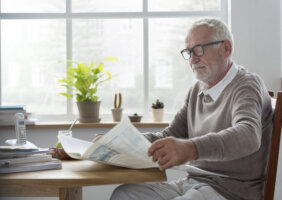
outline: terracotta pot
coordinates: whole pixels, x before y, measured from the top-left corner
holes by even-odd
[[[84,102],[77,102],[78,109],[80,118],[79,117],[79,122],[83,123],[100,122],[99,113],[100,105],[101,101],[92,102],[90,101],[86,101]]]
[[[152,111],[154,122],[162,122],[163,121],[164,109],[162,108],[160,109],[152,109]]]

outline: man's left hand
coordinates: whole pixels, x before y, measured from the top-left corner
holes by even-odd
[[[197,159],[198,155],[198,153],[195,145],[191,140],[187,139],[180,139],[173,137],[168,137],[166,138],[160,139],[154,142],[151,146],[148,151],[148,155],[151,156],[154,162],[158,161],[159,167],[160,165],[160,170],[164,170],[172,167],[178,165],[186,163],[188,161]]]

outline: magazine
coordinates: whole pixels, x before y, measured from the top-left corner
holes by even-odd
[[[12,165],[9,165],[0,167],[0,174],[10,173],[21,172],[37,171],[42,170],[57,169],[61,169],[62,167],[61,161],[56,159],[53,159],[49,161],[39,162],[35,162]]]
[[[151,144],[139,130],[132,125],[128,120],[124,119],[107,133],[104,135],[97,141],[95,143],[82,140],[68,136],[58,136],[59,140],[61,143],[66,153],[71,157],[77,159],[83,159],[96,161],[112,165],[138,169],[147,168],[151,168],[158,167],[157,163],[153,162],[151,157],[147,155],[148,150]]]
[[[29,147],[25,146],[0,146],[0,174],[9,173],[21,172],[34,171],[50,169],[58,169],[62,168],[62,166],[61,161],[56,159],[52,159],[52,156],[47,154],[52,152],[49,149]]]
[[[14,165],[29,163],[38,162],[50,161],[52,160],[52,156],[45,153],[41,154],[34,154],[22,157],[13,158],[1,159],[0,160],[0,167],[7,165],[9,166]]]
[[[45,148],[40,148],[36,149],[30,148],[32,149],[19,146],[12,147],[8,146],[0,146],[0,159],[6,159],[11,158],[24,157],[29,155],[40,154],[47,153],[51,153],[51,151],[49,149]]]

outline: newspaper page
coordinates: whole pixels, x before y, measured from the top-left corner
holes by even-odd
[[[221,174],[208,171],[204,170],[189,164],[189,162],[187,163],[182,165],[176,166],[175,165],[172,169],[176,170],[185,171],[190,175],[205,176],[215,176],[228,177],[228,176]]]
[[[152,161],[152,158],[147,155],[148,150],[151,144],[139,130],[132,125],[128,120],[124,119],[107,133],[94,143],[67,136],[58,136],[59,139],[64,149],[68,155],[74,158],[79,159],[83,159],[92,160],[108,164],[125,167],[138,169],[158,167],[158,165]]]

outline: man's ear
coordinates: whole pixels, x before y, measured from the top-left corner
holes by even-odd
[[[228,57],[231,55],[232,51],[232,45],[230,41],[229,40],[225,40],[224,43],[224,54],[227,58]]]

